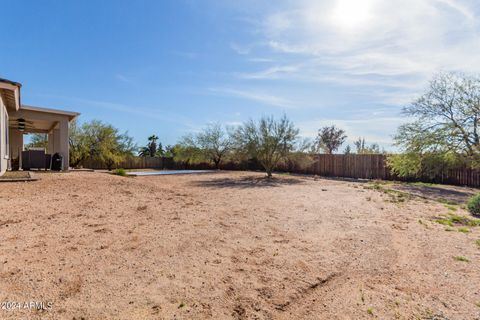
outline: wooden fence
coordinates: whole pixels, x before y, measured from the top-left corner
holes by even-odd
[[[460,168],[452,170],[445,170],[434,177],[425,176],[417,178],[401,178],[392,173],[386,163],[387,155],[380,154],[362,155],[355,154],[349,155],[334,155],[322,154],[314,157],[313,164],[302,170],[295,171],[329,177],[339,177],[365,179],[397,180],[408,181],[417,181],[475,187],[480,187],[480,171],[467,168]]]
[[[277,171],[305,174],[309,174],[330,177],[337,177],[363,179],[400,180],[404,180],[430,182],[475,187],[480,187],[480,171],[466,168],[460,168],[456,170],[446,170],[435,177],[424,177],[416,179],[408,179],[400,178],[392,174],[386,163],[386,155],[379,154],[363,155],[352,154],[350,155],[336,155],[320,154],[313,157],[310,164],[302,166],[294,162],[286,162],[279,165]],[[201,163],[191,164],[179,162],[175,162],[172,158],[129,157],[117,165],[116,168],[133,169],[214,169],[213,165],[209,163]],[[223,162],[219,169],[228,170],[242,170],[261,171],[263,167],[257,162],[252,160],[240,162]],[[83,166],[87,168],[98,169],[106,169],[106,165],[96,161],[90,161],[88,160],[83,162]]]
[[[165,169],[165,164],[169,158],[147,157],[128,157],[119,163],[115,165],[116,168],[133,169]],[[98,169],[107,169],[107,165],[103,162],[97,160],[87,159],[81,163],[83,167],[88,168],[100,170]]]

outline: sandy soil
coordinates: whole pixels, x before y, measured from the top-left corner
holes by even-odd
[[[470,228],[470,232],[446,231],[446,226],[436,223],[435,217],[453,211],[434,199],[436,187],[427,187],[426,197],[394,201],[391,194],[370,188],[371,184],[354,182],[286,176],[267,182],[256,173],[221,173],[197,175],[125,178],[102,173],[74,172],[66,174],[41,174],[38,182],[0,184],[0,302],[35,302],[53,303],[52,308],[42,311],[22,309],[0,310],[1,319],[347,319],[480,319],[480,248],[474,242],[480,238],[480,227]],[[458,198],[467,197],[472,190],[453,188],[443,191],[442,199],[451,194]],[[413,192],[422,194],[422,187],[415,186]],[[455,260],[457,256],[468,258],[469,262]],[[456,214],[468,214],[459,208]]]

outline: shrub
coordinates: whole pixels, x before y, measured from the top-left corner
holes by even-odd
[[[127,175],[126,170],[122,168],[119,168],[117,169],[113,172],[116,175],[122,176],[126,176]]]
[[[469,212],[473,214],[473,215],[480,216],[480,194],[478,194],[469,199],[467,205]]]

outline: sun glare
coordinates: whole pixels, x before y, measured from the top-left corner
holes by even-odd
[[[371,16],[372,0],[337,0],[336,4],[333,10],[332,16],[332,22],[337,26],[343,29],[347,30],[351,30],[359,27],[367,23]]]

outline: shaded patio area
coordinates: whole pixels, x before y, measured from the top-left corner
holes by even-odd
[[[10,169],[22,168],[25,160],[28,159],[28,155],[21,156],[24,149],[24,135],[31,133],[40,133],[48,135],[48,146],[43,155],[43,166],[39,167],[45,169],[49,168],[48,161],[52,155],[59,153],[63,158],[63,162],[61,170],[68,170],[69,166],[69,142],[68,137],[69,127],[69,123],[79,115],[79,113],[74,112],[23,105],[19,109],[9,114],[9,133]],[[38,156],[42,154],[41,150],[36,156],[38,161]],[[26,168],[32,167],[27,164]]]

